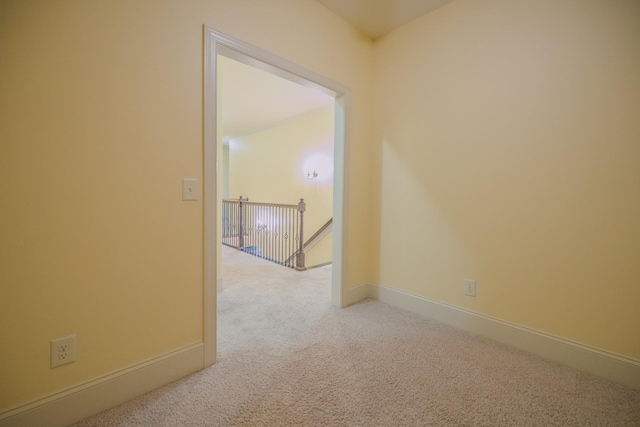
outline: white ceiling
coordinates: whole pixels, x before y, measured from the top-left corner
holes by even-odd
[[[361,31],[373,39],[383,36],[390,31],[426,14],[454,0],[316,0],[349,22]]]
[[[240,136],[273,126],[291,118],[307,114],[334,102],[334,98],[318,91],[287,80],[264,71],[220,55],[218,56],[223,133],[224,137]]]

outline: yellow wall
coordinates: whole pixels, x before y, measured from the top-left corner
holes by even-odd
[[[311,267],[332,262],[332,256],[333,233],[329,232],[325,237],[318,241],[316,245],[305,249],[305,266]]]
[[[375,193],[378,283],[640,360],[640,167],[640,2],[630,1],[534,1],[529,2],[457,0],[377,41],[375,49],[376,166],[379,170]],[[463,296],[463,278],[475,278],[478,282],[477,298]]]
[[[323,168],[323,162],[313,162],[317,158],[324,159],[332,168],[334,135],[334,107],[330,105],[318,111],[273,127],[241,137],[231,139],[229,145],[229,185],[231,198],[237,199],[239,196],[248,197],[250,201],[287,204],[297,204],[302,197],[305,201],[307,207],[304,215],[305,241],[310,237],[333,216],[333,180],[332,169]],[[319,174],[317,179],[309,180],[306,176],[305,164],[309,164],[308,168],[312,171],[316,168]],[[331,260],[330,244],[325,258],[324,263]]]
[[[202,339],[203,273],[203,203],[181,201],[182,177],[202,178],[203,23],[341,82],[352,89],[353,112],[347,151],[352,155],[347,168],[347,182],[356,201],[346,214],[347,254],[358,262],[346,266],[349,286],[366,281],[369,268],[369,222],[360,220],[370,203],[370,170],[361,163],[368,158],[372,44],[313,0],[199,0],[21,1],[4,0],[0,4],[0,189],[2,195],[0,219],[0,411],[167,352]],[[52,370],[49,366],[49,340],[72,333],[78,334],[78,362]]]

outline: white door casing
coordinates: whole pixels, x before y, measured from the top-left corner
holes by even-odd
[[[204,153],[204,253],[204,367],[212,365],[216,360],[217,252],[218,251],[217,226],[218,221],[217,214],[217,182],[220,178],[217,163],[218,129],[219,118],[217,60],[219,54],[300,84],[323,92],[335,98],[333,222],[333,231],[331,304],[337,307],[343,307],[346,303],[344,296],[345,235],[343,231],[344,213],[346,209],[345,162],[348,118],[349,92],[348,88],[321,75],[271,53],[216,31],[209,27],[204,26]]]

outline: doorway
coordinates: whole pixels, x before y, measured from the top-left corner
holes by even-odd
[[[344,181],[345,147],[348,98],[348,88],[314,72],[256,47],[225,35],[205,26],[204,99],[204,269],[204,365],[208,366],[216,362],[216,312],[217,274],[220,256],[219,252],[221,231],[220,210],[220,203],[222,191],[222,146],[220,142],[222,137],[220,100],[218,94],[218,85],[217,62],[220,55],[254,67],[296,83],[318,90],[334,98],[334,152],[333,229],[331,303],[337,307],[343,307],[344,303],[344,242],[343,223],[345,202]]]
[[[307,87],[219,54],[217,59],[218,83],[218,96],[222,119],[222,244],[290,268],[305,269],[331,264],[332,258],[333,177],[335,98],[315,89]],[[227,287],[228,282],[218,269],[218,292]],[[304,244],[303,256],[298,256],[300,243]],[[304,200],[304,212],[299,212],[299,203]]]

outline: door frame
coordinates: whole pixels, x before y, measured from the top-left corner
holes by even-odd
[[[345,160],[347,153],[346,148],[350,91],[348,87],[267,51],[219,32],[205,25],[204,30],[204,108],[203,112],[204,160],[203,192],[204,206],[204,296],[203,314],[204,367],[209,366],[216,362],[217,294],[217,263],[219,243],[218,216],[218,182],[222,167],[218,163],[218,146],[222,137],[218,123],[221,117],[218,94],[217,56],[220,54],[292,81],[321,91],[335,98],[334,139],[333,230],[331,304],[342,309],[346,303],[345,292],[346,238],[343,227],[347,201],[346,193]]]

